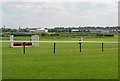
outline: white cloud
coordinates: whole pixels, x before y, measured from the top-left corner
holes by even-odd
[[[33,26],[42,27],[46,27],[63,26],[82,26],[93,25],[97,26],[99,25],[104,26],[111,25],[115,25],[119,24],[117,22],[118,15],[117,3],[115,2],[95,2],[58,2],[41,2],[37,3],[29,2],[25,2],[21,3],[4,3],[3,8],[4,6],[6,10],[7,8],[7,12],[4,11],[3,18],[3,25],[5,25],[11,27],[20,27],[18,26],[25,27]]]
[[[92,1],[97,2],[118,2],[120,0],[3,0],[3,2],[94,2]]]
[[[0,9],[0,26],[2,26],[2,11]]]

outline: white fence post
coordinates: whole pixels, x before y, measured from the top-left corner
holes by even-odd
[[[39,47],[39,36],[37,34],[37,39],[38,43],[37,41],[37,47]]]
[[[10,47],[13,47],[13,43],[14,37],[13,35],[10,35]]]
[[[34,36],[32,34],[31,39],[31,41],[34,41]],[[34,42],[32,42],[33,47],[34,46]]]
[[[37,35],[32,35],[31,37],[31,41],[34,41],[32,42],[33,46],[35,46],[39,47],[39,36]],[[36,41],[38,42],[33,42]]]
[[[81,36],[81,41],[83,41],[83,38]]]

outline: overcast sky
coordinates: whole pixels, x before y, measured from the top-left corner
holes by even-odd
[[[93,2],[6,2],[1,5],[0,6],[0,15],[2,12],[2,26],[11,27],[15,28],[22,27],[56,27],[60,26],[64,27],[80,26],[117,26],[118,24],[118,3],[114,1],[112,2],[95,2],[91,1]]]

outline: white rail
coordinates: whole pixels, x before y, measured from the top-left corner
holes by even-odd
[[[82,49],[81,43],[102,43],[102,53],[104,51],[103,46],[104,43],[120,43],[120,42],[108,42],[104,41],[106,42],[96,41],[13,41],[11,42],[23,42],[24,47],[23,52],[25,55],[25,42],[31,42],[44,43],[54,43],[54,54],[55,52],[55,44],[58,43],[79,43],[80,45],[80,53],[81,51],[81,47]],[[1,44],[3,42],[9,42],[10,44],[11,41],[1,41],[0,40]]]
[[[11,41],[14,42],[33,42],[46,43],[120,43],[120,42],[113,42],[115,41],[111,42],[103,41],[104,42],[100,41]],[[12,42],[10,41],[0,41],[1,42]]]

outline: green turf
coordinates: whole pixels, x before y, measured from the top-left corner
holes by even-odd
[[[87,41],[118,41],[118,35],[113,36],[115,37],[102,38],[85,38],[82,40]],[[40,41],[77,41],[81,40],[81,36],[80,38],[69,38],[65,37],[67,38],[57,38],[59,39],[55,38],[57,39],[45,38],[40,38]],[[21,36],[19,37],[14,37],[14,40],[20,41],[19,40],[21,41],[24,40],[30,41],[31,37],[25,36],[26,37]],[[0,37],[1,39],[6,40],[10,40],[10,37]]]
[[[3,75],[3,79],[117,79],[118,77],[118,44],[104,44],[104,52],[101,52],[101,44],[82,44],[82,53],[79,52],[79,44],[70,44],[72,43],[66,44],[56,44],[56,52],[54,55],[53,50],[53,44],[40,44],[40,47],[27,47],[26,49],[26,53],[24,56],[23,52],[23,48],[11,48],[9,47],[9,43],[3,43],[2,59],[3,63],[2,70]],[[100,39],[107,41],[107,37],[103,39]],[[97,37],[94,41],[98,40],[98,38]],[[111,40],[109,39],[108,39],[109,42]]]

